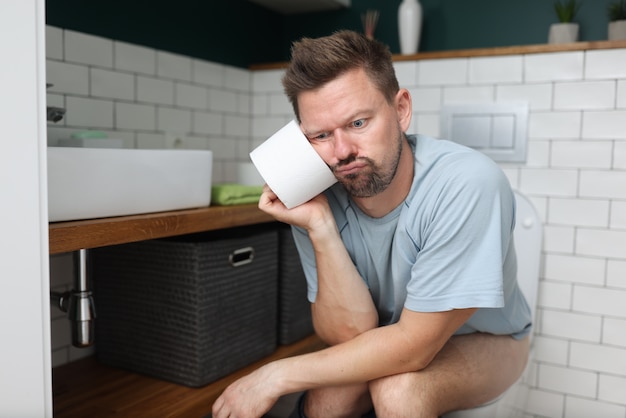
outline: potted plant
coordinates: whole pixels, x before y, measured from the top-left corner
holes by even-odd
[[[609,19],[608,32],[608,40],[626,40],[626,0],[616,0],[608,5],[608,11]]]
[[[581,5],[578,0],[557,0],[554,4],[554,8],[560,23],[551,24],[548,39],[548,43],[569,43],[578,41],[579,24],[574,22],[573,19],[578,12]]]

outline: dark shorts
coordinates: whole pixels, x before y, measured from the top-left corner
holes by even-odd
[[[292,412],[289,416],[289,418],[307,418],[304,412],[304,400],[306,393],[305,391],[299,398],[297,404]],[[363,418],[377,418],[373,409],[361,417]]]

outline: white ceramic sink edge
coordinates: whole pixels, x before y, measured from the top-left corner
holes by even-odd
[[[50,222],[86,219],[136,214],[210,206],[211,196],[212,152],[207,150],[149,150],[127,149],[101,149],[58,147],[48,147],[48,209]]]

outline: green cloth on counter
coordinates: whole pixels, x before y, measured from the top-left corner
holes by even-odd
[[[227,183],[223,184],[212,185],[211,203],[217,205],[234,205],[256,203],[258,202],[263,191],[263,186],[249,186],[231,183]]]
[[[101,131],[89,130],[85,131],[76,132],[71,135],[72,139],[103,139],[108,137],[106,133]]]

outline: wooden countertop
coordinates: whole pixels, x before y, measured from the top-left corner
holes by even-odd
[[[49,223],[49,254],[55,254],[78,250],[166,237],[254,224],[270,222],[275,221],[272,217],[259,210],[256,204],[231,206],[213,206],[202,208],[107,218]]]
[[[610,41],[591,41],[562,44],[544,44],[498,47],[443,51],[431,51],[408,55],[403,55],[397,54],[393,55],[393,61],[411,61],[431,59],[443,59],[473,57],[516,55],[543,53],[581,51],[589,50],[604,49],[626,48],[626,40]],[[279,62],[277,63],[266,63],[254,64],[249,67],[252,70],[263,70],[282,69],[287,67],[288,62]]]

